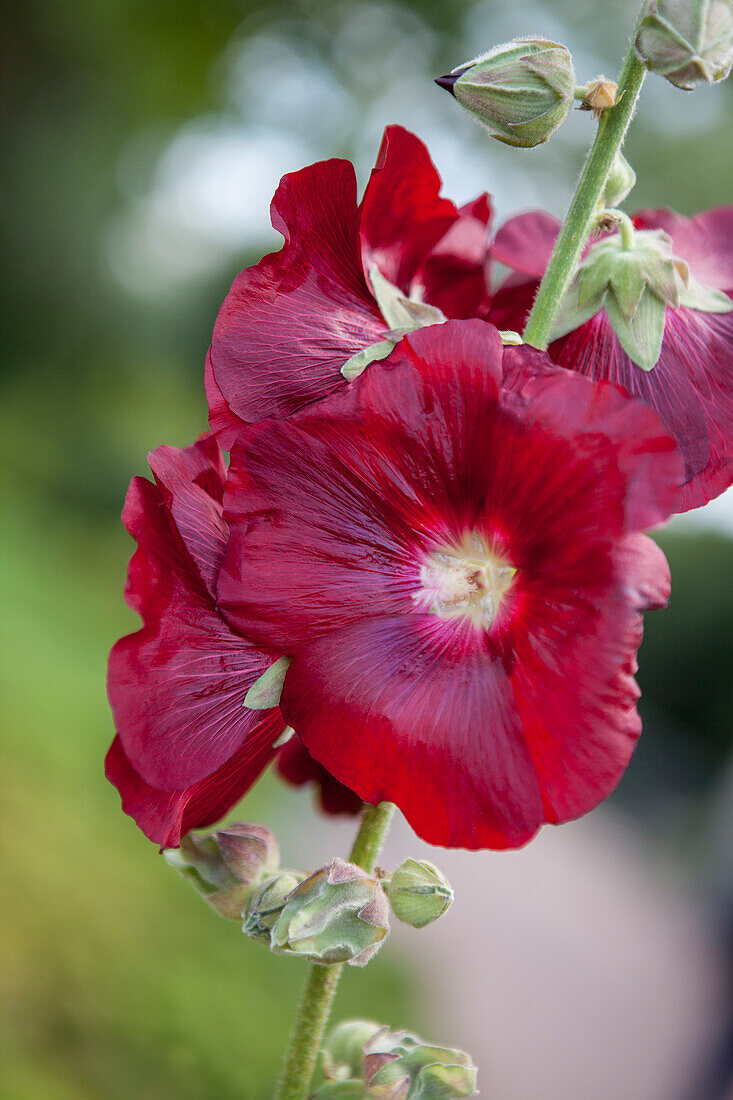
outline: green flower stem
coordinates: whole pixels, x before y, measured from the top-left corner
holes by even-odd
[[[331,1008],[344,964],[328,965],[311,964],[307,981],[296,1017],[282,1074],[273,1100],[306,1100]],[[353,844],[349,860],[369,872],[373,870],[387,834],[395,809],[393,803],[383,802],[375,806],[365,805],[359,830]]]
[[[646,73],[646,66],[637,58],[634,47],[636,27],[619,77],[616,104],[605,111],[600,121],[596,137],[586,161],[577,187],[526,324],[523,336],[525,342],[538,348],[545,349],[549,343],[565,295],[576,269],[584,246],[593,228],[608,176],[617,154],[621,150]],[[637,26],[647,6],[644,2]]]

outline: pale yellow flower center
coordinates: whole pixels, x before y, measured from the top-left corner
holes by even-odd
[[[427,556],[420,570],[421,589],[412,596],[421,609],[445,618],[465,617],[477,628],[487,630],[498,613],[502,600],[512,584],[516,569],[491,549],[482,536],[475,532],[467,532],[458,544],[438,547]]]

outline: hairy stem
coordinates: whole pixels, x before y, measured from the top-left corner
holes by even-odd
[[[645,64],[637,58],[634,47],[635,29],[619,78],[616,104],[603,113],[594,142],[588,155],[575,192],[526,324],[523,336],[526,343],[542,349],[547,347],[566,292],[577,267],[584,246],[592,230],[610,170],[626,136],[646,73]],[[646,8],[645,3],[639,16],[638,25]]]
[[[306,1100],[313,1072],[344,963],[326,966],[313,963],[310,968],[306,984],[294,1024],[282,1074],[273,1100]],[[369,872],[373,870],[385,839],[395,810],[394,804],[383,802],[375,806],[365,806],[359,830],[353,844],[349,860]]]

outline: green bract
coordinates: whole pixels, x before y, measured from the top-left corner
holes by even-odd
[[[380,882],[355,865],[336,858],[303,881],[289,894],[272,929],[270,939],[271,949],[277,954],[295,954],[324,965],[343,962],[362,967],[376,952],[389,932],[389,906]]]
[[[369,279],[374,296],[383,318],[389,327],[384,334],[384,339],[358,352],[347,360],[341,368],[342,375],[350,381],[359,376],[370,363],[386,358],[403,336],[425,326],[444,323],[447,319],[440,309],[423,302],[419,299],[406,296],[384,277],[376,265],[372,265],[369,274]]]
[[[442,916],[452,903],[454,897],[452,888],[438,868],[428,861],[418,861],[408,857],[395,871],[385,885],[385,889],[395,916],[401,921],[416,928],[421,928]]]
[[[552,338],[556,339],[579,327],[604,308],[623,349],[638,366],[647,371],[655,367],[660,355],[666,320],[666,307],[684,307],[704,312],[723,313],[733,310],[733,302],[722,292],[706,287],[692,276],[686,263],[673,254],[670,236],[660,230],[632,232],[632,242],[625,242],[623,234],[612,235],[594,245],[580,265],[561,309]]]
[[[636,51],[649,70],[663,76],[673,84],[685,90],[693,90],[696,84],[704,82],[712,85],[728,77],[733,63],[733,0],[651,0],[635,41]]]
[[[252,894],[246,912],[242,913],[243,920],[242,931],[252,939],[261,940],[269,944],[271,930],[281,914],[285,901],[298,884],[302,881],[303,875],[298,872],[285,870],[265,880]]]
[[[563,45],[538,37],[526,37],[501,45],[454,70],[448,79],[455,77],[451,90],[456,99],[498,140],[516,147],[533,147],[546,141],[566,120],[574,102],[576,81],[570,52]]]
[[[275,869],[279,862],[279,846],[272,832],[264,826],[250,823],[234,823],[226,828],[207,835],[196,837],[190,834],[183,838],[179,849],[166,849],[163,853],[165,860],[185,877],[215,910],[227,919],[239,920],[255,889],[265,875]]]
[[[635,185],[636,181],[636,173],[620,150],[613,163],[604,189],[603,202],[605,207],[612,208],[618,206],[629,194]]]

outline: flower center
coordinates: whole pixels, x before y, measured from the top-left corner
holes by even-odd
[[[459,544],[439,548],[429,553],[420,570],[421,589],[412,596],[422,609],[444,618],[465,617],[476,628],[487,630],[498,613],[503,598],[511,585],[516,569],[490,549],[482,536],[475,532],[467,532]]]

